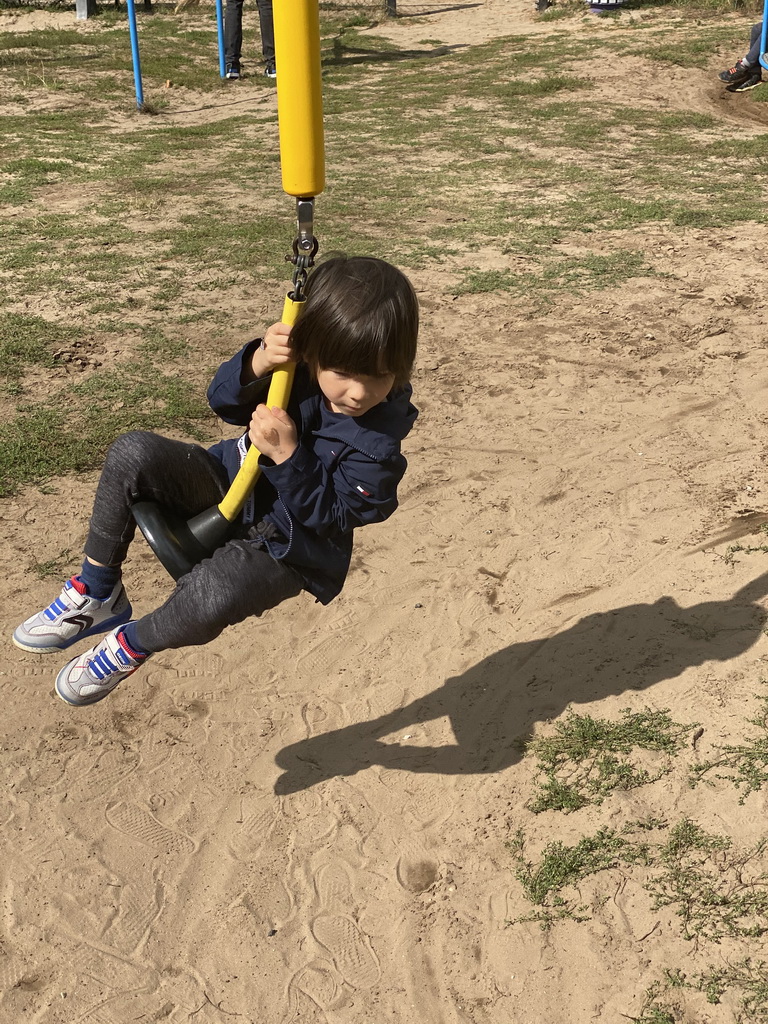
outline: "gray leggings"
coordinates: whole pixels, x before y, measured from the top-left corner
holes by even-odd
[[[120,566],[137,529],[129,508],[138,500],[155,500],[186,519],[220,502],[228,487],[227,475],[221,463],[200,446],[179,442],[146,432],[132,432],[119,437],[109,449],[96,495],[84,553],[93,560],[109,566]],[[137,621],[135,634],[142,648],[150,652],[208,643],[227,626],[258,615],[302,591],[303,578],[290,566],[269,556],[258,539],[249,539],[245,528],[240,529],[241,536],[228,541],[178,582],[170,597],[157,609]]]

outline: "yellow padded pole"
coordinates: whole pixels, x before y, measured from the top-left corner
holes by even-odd
[[[261,453],[255,446],[251,445],[232,484],[217,509],[228,522],[233,522],[240,512],[257,481],[261,471],[257,461]],[[266,402],[269,409],[276,406],[284,410],[287,406],[295,372],[295,364],[290,363],[273,371]],[[285,300],[281,321],[291,327],[295,324],[303,302],[295,302],[289,294]]]
[[[318,0],[274,0],[273,5],[277,77],[276,83],[283,191],[294,197],[314,197],[322,192],[325,183],[319,15]]]

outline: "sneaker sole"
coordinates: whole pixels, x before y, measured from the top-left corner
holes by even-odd
[[[735,93],[741,93],[747,91],[749,91],[762,85],[764,83],[762,80],[753,84],[749,84],[740,86],[731,86],[727,87],[727,91]]]
[[[90,699],[74,701],[65,696],[59,689],[59,682],[57,677],[54,687],[54,691],[57,697],[69,706],[74,707],[82,707],[89,706],[104,699],[112,693],[118,686],[113,687],[105,693],[97,695]]]
[[[133,608],[129,605],[125,612],[101,623],[84,632],[78,634],[69,640],[55,645],[34,646],[17,638],[16,631],[12,637],[12,642],[19,648],[30,653],[45,653],[49,651],[60,651],[65,650],[82,639],[108,632],[116,627],[124,624],[130,620]]]

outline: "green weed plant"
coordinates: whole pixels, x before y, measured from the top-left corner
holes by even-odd
[[[704,939],[717,942],[724,938],[760,937],[768,931],[768,871],[765,864],[766,841],[744,850],[735,849],[729,838],[709,833],[691,819],[683,819],[670,829],[665,840],[653,842],[652,834],[668,828],[664,822],[652,820],[630,823],[619,831],[603,828],[570,847],[558,840],[546,845],[537,864],[525,858],[525,835],[519,830],[509,846],[516,864],[515,874],[534,910],[517,921],[537,921],[546,929],[562,918],[584,921],[592,915],[579,890],[579,884],[588,877],[607,870],[641,864],[647,868],[644,885],[656,908],[671,907],[679,918],[684,939]]]
[[[735,555],[739,553],[745,554],[762,553],[768,553],[768,542],[756,545],[745,545],[739,544],[729,545],[723,558],[727,564],[734,564],[736,561]],[[768,524],[762,524],[758,532],[768,537]]]
[[[536,757],[539,776],[539,792],[527,805],[535,814],[550,810],[570,812],[590,804],[600,804],[608,794],[617,790],[627,790],[651,783],[669,772],[672,767],[672,757],[682,746],[693,725],[674,722],[667,711],[647,708],[639,712],[623,708],[619,722],[569,712],[556,723],[553,736],[536,739],[528,745],[528,751]],[[638,749],[663,755],[663,759],[652,772],[633,763],[630,755]]]
[[[747,797],[752,793],[762,790],[768,781],[768,696],[758,696],[759,709],[757,714],[747,722],[758,727],[760,733],[750,741],[740,744],[724,745],[715,756],[690,767],[691,786],[696,786],[700,781],[713,785],[713,779],[726,780],[734,784],[740,792],[739,803],[743,804]]]
[[[704,971],[689,975],[681,970],[665,970],[664,979],[656,982],[648,988],[640,1015],[626,1017],[634,1024],[677,1024],[692,1018],[685,1011],[681,995],[688,991],[702,993],[709,1005],[719,1005],[727,994],[732,993],[736,999],[734,1024],[768,1024],[768,964],[764,961],[747,956],[739,958],[728,958],[725,963],[712,964]]]

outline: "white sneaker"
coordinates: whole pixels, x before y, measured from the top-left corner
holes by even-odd
[[[106,636],[93,648],[71,660],[57,675],[55,683],[56,694],[65,702],[74,706],[85,706],[98,702],[111,693],[122,680],[137,670],[150,655],[138,659],[132,656],[122,643],[119,636],[122,627],[118,627]]]
[[[48,607],[25,620],[15,631],[12,638],[15,645],[24,650],[37,653],[52,650],[63,650],[80,639],[107,631],[128,621],[132,613],[132,608],[121,582],[118,582],[108,598],[100,600],[86,594],[78,576],[73,576],[64,586],[62,592]]]

